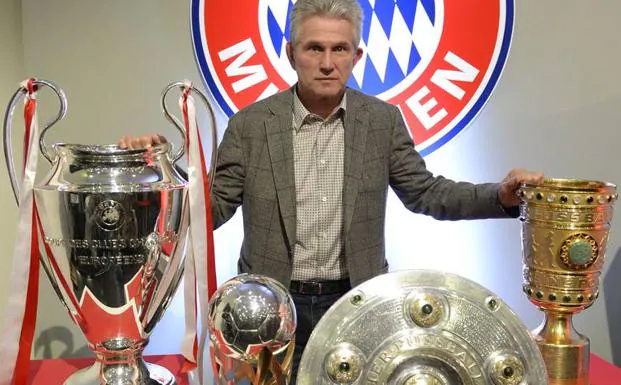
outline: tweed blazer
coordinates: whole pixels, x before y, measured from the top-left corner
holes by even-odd
[[[343,217],[344,255],[352,287],[388,270],[385,254],[385,216],[388,186],[392,188],[406,207],[413,212],[429,215],[441,220],[476,219],[509,216],[498,202],[498,184],[475,184],[453,181],[433,174],[427,170],[424,160],[417,152],[399,111],[395,106],[347,88],[347,103],[344,121],[344,152]],[[278,280],[288,288],[292,271],[292,259],[296,236],[296,197],[294,171],[292,113],[293,92],[292,88],[246,107],[230,119],[219,148],[214,186],[212,190],[213,220],[216,228],[232,217],[238,207],[242,206],[244,235],[238,265],[239,272],[267,275]]]

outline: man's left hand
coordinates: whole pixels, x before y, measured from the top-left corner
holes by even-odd
[[[523,169],[512,169],[501,183],[499,194],[499,200],[501,205],[506,208],[513,207],[519,205],[520,201],[519,197],[517,195],[517,191],[522,183],[535,184],[543,184],[544,176],[543,172],[534,172]]]

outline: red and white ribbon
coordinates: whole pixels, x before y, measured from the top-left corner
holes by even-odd
[[[24,135],[24,142],[23,177],[20,190],[19,203],[19,212],[10,283],[10,291],[7,304],[5,308],[5,318],[0,341],[0,385],[22,385],[26,384],[29,368],[31,350],[36,320],[39,272],[39,250],[36,221],[36,207],[33,195],[33,191],[39,154],[38,145],[40,135],[37,121],[36,88],[33,78],[22,82],[22,87],[28,91],[25,100],[24,117],[26,128]]]
[[[200,333],[196,333],[199,323],[199,314],[206,315],[209,299],[216,289],[217,284],[216,280],[212,214],[211,210],[210,189],[203,148],[197,121],[194,100],[191,95],[192,83],[186,82],[183,93],[179,100],[179,104],[183,114],[183,118],[186,131],[186,151],[188,155],[188,171],[190,222],[190,241],[186,256],[184,286],[185,299],[186,333],[182,346],[182,353],[186,359],[187,369],[198,366],[199,379],[202,384],[203,372],[203,358],[208,324],[205,316],[200,322]]]

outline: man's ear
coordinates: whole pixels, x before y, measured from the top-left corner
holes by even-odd
[[[293,47],[291,43],[289,41],[286,45],[286,51],[289,62],[293,69],[295,69],[295,61],[293,51]]]
[[[357,49],[356,47],[354,58],[353,64],[356,65],[357,62],[359,61],[363,54],[363,49],[359,47]]]

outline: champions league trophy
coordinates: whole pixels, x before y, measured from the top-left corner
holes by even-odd
[[[136,385],[175,384],[175,377],[166,369],[143,361],[142,354],[151,332],[165,311],[182,277],[189,218],[188,214],[187,183],[175,170],[174,164],[184,153],[184,145],[171,157],[171,144],[160,144],[147,149],[121,149],[115,145],[82,145],[57,143],[52,146],[54,152],[49,152],[44,140],[49,124],[42,130],[39,143],[41,152],[53,167],[44,182],[34,187],[34,197],[40,218],[41,246],[45,251],[41,256],[41,263],[56,293],[84,334],[96,358],[93,366],[75,373],[65,381],[65,385]],[[10,101],[4,123],[5,135],[5,155],[15,196],[20,196],[12,158],[11,137],[11,118],[17,102],[25,90],[21,87]],[[61,99],[61,118],[66,108],[65,94],[50,82],[36,79],[35,84],[52,88]],[[184,83],[176,83],[168,86],[162,96],[162,105],[168,90]],[[206,103],[204,94],[195,89]],[[184,137],[185,131],[176,123]]]
[[[292,366],[292,360],[295,344],[296,313],[294,304],[286,288],[278,282],[265,276],[243,274],[224,283],[215,293],[210,301],[208,316],[208,325],[210,337],[210,348],[213,371],[216,383],[220,385],[244,384],[263,385],[285,385],[289,383]]]
[[[524,290],[530,301],[545,312],[544,322],[532,333],[545,359],[551,385],[589,385],[589,339],[576,331],[572,324],[572,315],[590,307],[598,297],[599,278],[604,261],[609,230],[613,214],[613,205],[618,197],[615,185],[597,181],[562,179],[546,179],[543,185],[523,185],[520,190],[522,231]]]
[[[548,383],[543,358],[527,329],[514,312],[499,298],[478,284],[453,274],[427,270],[411,270],[385,274],[369,280],[354,288],[335,303],[319,322],[310,337],[302,357],[297,379],[299,385],[365,384],[374,385],[544,385]]]

